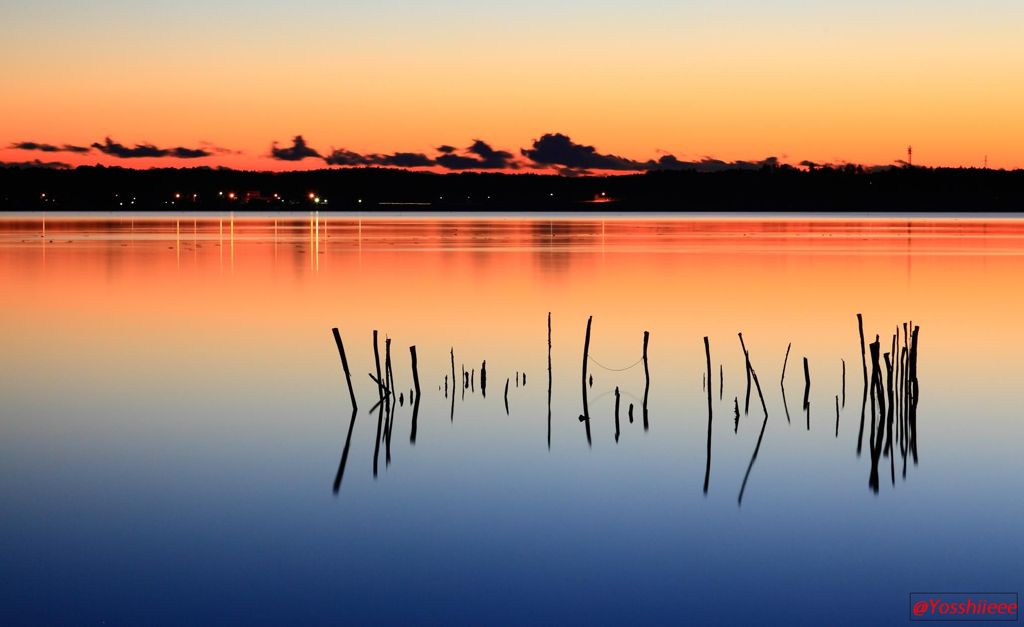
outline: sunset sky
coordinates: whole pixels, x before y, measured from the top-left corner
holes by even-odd
[[[449,168],[435,160],[447,152],[454,168],[565,166],[641,170],[669,154],[682,161],[757,161],[774,156],[785,162],[889,164],[906,157],[907,144],[914,145],[914,164],[979,166],[1024,168],[1024,4],[1018,0],[809,2],[804,0],[612,1],[302,0],[20,1],[0,0],[0,57],[4,58],[0,112],[0,162],[115,163],[133,167],[204,165],[277,170],[325,167],[334,150],[342,163],[415,164],[395,154],[423,155],[435,169]],[[545,145],[541,162],[522,153],[547,133],[572,139]],[[477,140],[501,154],[467,150]],[[584,158],[584,163],[558,163],[561,154]],[[293,150],[296,135],[304,137],[306,149]]]

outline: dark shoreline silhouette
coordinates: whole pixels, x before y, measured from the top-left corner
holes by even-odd
[[[756,170],[694,171],[653,171],[640,174],[570,177],[544,174],[463,172],[444,174],[385,168],[328,169],[277,173],[204,168],[143,170],[89,165],[67,170],[41,167],[18,168],[0,166],[0,211],[246,211],[490,211],[809,211],[935,212],[956,211],[1024,211],[1024,170],[1004,170],[901,167],[878,169],[818,167],[809,171],[786,165],[768,165]]]

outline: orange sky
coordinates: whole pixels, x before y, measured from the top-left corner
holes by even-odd
[[[63,0],[43,0],[4,11],[5,35],[0,42],[5,67],[0,115],[0,162],[38,160],[150,167],[157,165],[222,165],[241,168],[276,169],[323,167],[323,160],[275,161],[269,157],[271,142],[286,144],[298,133],[322,154],[339,147],[363,153],[420,152],[433,156],[444,143],[463,148],[477,138],[516,155],[544,133],[563,133],[600,151],[643,161],[669,152],[681,159],[759,160],[772,155],[786,161],[893,163],[913,144],[915,164],[980,166],[1024,168],[1024,105],[1022,4],[1003,0],[984,0],[969,6],[943,1],[819,3],[785,0],[768,6],[748,0],[729,0],[713,4],[643,0],[626,6],[610,2],[527,1],[513,4],[403,1],[332,3],[304,0],[276,7],[233,0],[133,3],[105,0],[83,6]],[[229,149],[201,159],[121,159],[93,152],[83,155],[10,149],[12,141],[88,146],[108,136],[127,145]]]

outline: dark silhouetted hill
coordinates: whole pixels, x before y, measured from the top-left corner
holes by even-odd
[[[25,164],[0,168],[0,209],[9,211],[188,210],[219,210],[502,211],[871,211],[875,212],[1024,211],[1024,171],[903,167],[864,169],[858,167],[799,169],[787,166],[768,166],[755,170],[728,170],[716,172],[656,171],[630,175],[565,177],[552,175],[462,172],[443,174],[382,168],[329,169],[300,172],[253,172],[206,168],[138,170],[98,166],[64,169]]]

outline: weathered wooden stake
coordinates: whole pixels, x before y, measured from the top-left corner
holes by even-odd
[[[787,348],[784,359],[784,363],[780,380],[780,384],[784,389],[784,379],[788,362],[788,355],[789,355],[792,343],[790,342],[787,346]]]
[[[708,490],[711,466],[712,420],[712,394],[709,388],[707,392],[708,402],[708,423],[707,440],[706,469],[703,487],[704,495]],[[711,370],[711,360],[708,336],[704,336],[704,342],[706,354],[707,375],[710,376]]]
[[[645,378],[644,396],[642,402],[642,408],[645,431],[648,427],[648,400],[650,383],[648,357],[649,332],[645,330],[643,338],[643,359]]]
[[[751,370],[750,366],[749,355],[742,337],[742,333],[739,333],[739,337],[744,354],[746,375],[746,385],[745,400],[744,415],[748,414],[749,410],[749,405],[751,390]]]
[[[858,313],[857,315],[860,344],[862,360],[863,380],[863,393],[861,415],[858,437],[857,450],[857,456],[861,455],[864,430],[865,413],[868,397],[868,383],[867,364],[865,352],[865,344],[862,313]]]
[[[351,374],[343,344],[338,328],[333,328],[332,331],[338,349],[350,396],[352,407],[352,413],[345,443],[333,485],[333,493],[338,494],[347,462],[347,460],[358,409],[353,386],[351,380]]]
[[[420,401],[420,384],[418,374],[418,367],[416,346],[414,345],[409,348],[411,356],[411,363],[415,394],[409,393],[414,406],[413,410],[411,431],[410,438],[410,442],[414,444],[416,440],[416,436],[418,423],[418,412]]]
[[[846,376],[845,359],[841,359],[842,365],[842,407],[845,407],[846,389]]]
[[[620,408],[620,393],[619,388],[617,385],[614,392],[615,400],[615,411],[614,415],[615,419],[615,441],[618,442],[620,435],[619,406]]]
[[[588,318],[583,352],[582,369],[582,392],[583,414],[579,419],[585,423],[588,443],[589,446],[591,442],[590,420],[587,393],[587,371],[589,356],[589,349],[591,333],[592,316]]]
[[[381,368],[378,344],[378,331],[373,329],[373,340],[376,374],[376,379],[378,386],[379,398],[384,399],[383,386],[383,380],[381,374]]]
[[[552,388],[552,361],[551,352],[552,348],[551,335],[551,312],[549,312],[547,320],[548,342],[548,394],[547,398],[548,418],[548,423],[547,440],[549,451],[551,446],[551,410]]]
[[[836,421],[835,436],[837,439],[839,431],[840,413],[839,398],[837,394],[836,399]]]
[[[351,380],[351,375],[346,355],[341,337],[338,328],[333,328],[332,332],[334,336],[339,353],[348,388],[350,393],[350,397],[353,410],[357,409],[357,404],[353,386]]]
[[[806,357],[803,358],[803,363],[805,378],[805,391],[803,405],[807,415],[807,430],[810,431],[810,415],[809,411],[810,407],[809,398],[810,381],[808,361]]]
[[[394,396],[394,381],[390,351],[391,339],[386,336],[385,344],[386,348],[385,353],[385,380],[387,389],[392,397]]]
[[[787,419],[787,424],[791,423],[786,395],[786,391],[784,385],[784,379],[790,351],[791,347],[791,342],[787,345],[786,355],[785,353],[784,363],[780,380],[780,387],[782,392],[782,396],[785,414]]]

